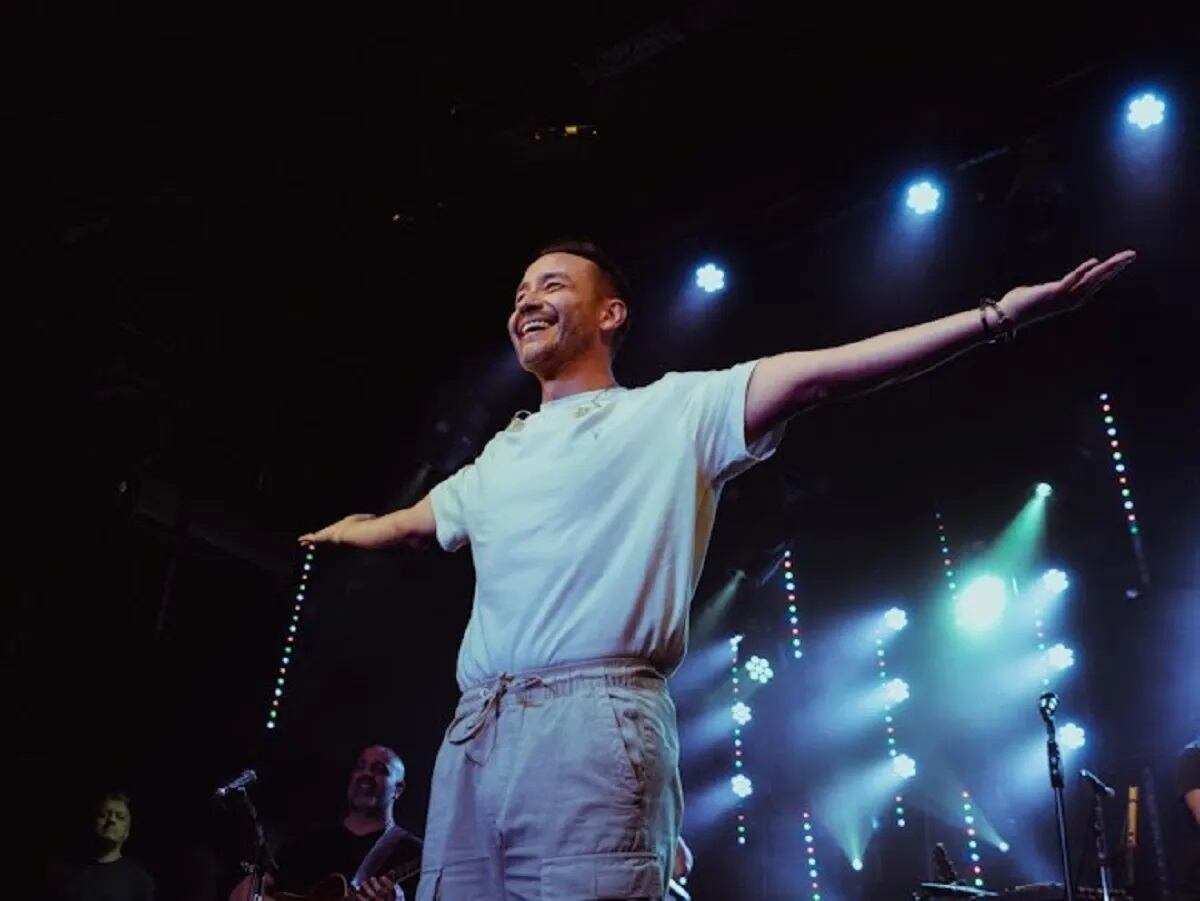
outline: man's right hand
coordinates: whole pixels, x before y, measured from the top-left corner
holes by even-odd
[[[374,514],[352,514],[341,519],[336,522],[317,531],[300,536],[299,541],[302,545],[324,543],[355,545],[356,534],[360,534],[364,531],[358,524],[378,519]]]

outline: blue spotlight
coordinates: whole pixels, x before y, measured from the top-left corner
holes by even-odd
[[[1041,578],[1041,585],[1044,590],[1053,595],[1062,594],[1069,586],[1069,579],[1067,575],[1064,571],[1057,569],[1049,569]]]
[[[769,662],[763,658],[756,655],[751,657],[746,661],[745,668],[750,679],[757,682],[764,684],[770,681],[774,674]]]
[[[1036,496],[1041,499],[1044,499],[1050,496],[1054,492],[1052,487],[1049,483],[1041,482],[1037,484],[1035,490]]]
[[[1068,722],[1057,730],[1058,741],[1064,750],[1075,750],[1084,746],[1086,742],[1086,735],[1085,730],[1074,722]]]
[[[883,618],[886,626],[893,631],[901,631],[907,624],[907,615],[905,611],[897,607],[893,607],[886,611]]]
[[[892,766],[894,774],[903,779],[909,779],[916,775],[916,761],[907,754],[901,754],[892,759]]]
[[[1166,104],[1152,92],[1146,92],[1128,102],[1126,121],[1141,131],[1145,131],[1151,128],[1162,124],[1165,118]]]
[[[735,722],[739,726],[744,726],[751,720],[752,716],[751,708],[743,702],[739,701],[732,706],[731,711],[732,716]]]
[[[918,215],[926,215],[934,212],[940,207],[941,191],[930,180],[921,180],[909,186],[906,193],[906,206]]]
[[[1074,664],[1074,651],[1061,643],[1057,643],[1046,650],[1046,661],[1048,665],[1057,670],[1065,670]]]
[[[730,783],[731,789],[734,795],[741,799],[748,797],[753,793],[753,787],[752,782],[748,777],[743,774],[738,774],[730,778]]]
[[[863,867],[863,862],[861,858],[855,857],[851,862],[851,866],[853,870],[857,872],[862,871]]]
[[[956,601],[956,614],[958,625],[972,631],[983,631],[996,625],[1002,618],[1007,601],[1007,590],[1003,580],[993,575],[985,575],[974,579],[963,591]]]
[[[1007,842],[1002,840],[997,846],[999,850],[1003,853],[1008,853],[1010,850],[1010,846]]]
[[[711,294],[723,290],[725,286],[725,272],[713,263],[707,263],[697,269],[695,275],[696,285],[706,293]]]
[[[899,678],[895,678],[884,684],[884,695],[888,703],[893,705],[905,701],[910,695],[910,691],[908,683]]]

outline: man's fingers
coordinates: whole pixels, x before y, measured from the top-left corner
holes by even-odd
[[[1110,281],[1132,262],[1136,255],[1130,250],[1111,257],[1102,263],[1088,270],[1075,288],[1089,295]]]
[[[1064,277],[1060,283],[1061,290],[1072,291],[1088,273],[1098,265],[1100,261],[1095,258],[1091,258],[1078,266]]]

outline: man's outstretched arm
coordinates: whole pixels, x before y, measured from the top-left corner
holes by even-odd
[[[381,516],[366,514],[353,514],[317,531],[300,536],[299,541],[304,544],[332,543],[364,548],[408,547],[417,548],[429,545],[436,539],[436,523],[430,498],[427,496],[413,506]]]
[[[859,394],[917,375],[936,366],[987,339],[990,333],[1004,331],[999,314],[993,309],[984,312],[991,329],[985,327],[980,310],[974,309],[837,347],[811,351],[797,351],[764,358],[755,368],[748,389],[745,413],[746,440],[751,443],[796,414],[828,400]],[[1092,258],[1057,281],[1015,288],[997,302],[998,308],[1014,327],[1076,308],[1136,258],[1133,251],[1123,251],[1102,262]]]

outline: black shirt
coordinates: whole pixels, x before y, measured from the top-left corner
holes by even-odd
[[[63,901],[153,901],[154,885],[152,878],[143,868],[130,859],[123,857],[108,863],[90,862],[77,868],[66,878],[58,896]]]
[[[333,873],[340,873],[348,880],[352,879],[365,858],[383,833],[383,830],[360,836],[353,834],[340,822],[335,825],[313,828],[290,840],[284,842],[276,856],[279,867],[276,883],[279,890],[297,893],[307,893],[320,880]],[[422,849],[422,841],[411,833],[395,827],[397,831],[395,847],[369,875],[377,876],[410,861],[419,861]],[[410,896],[416,882],[415,877],[400,884]]]

